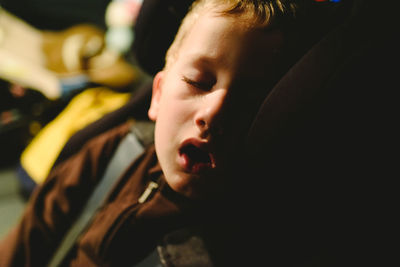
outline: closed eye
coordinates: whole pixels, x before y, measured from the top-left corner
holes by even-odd
[[[212,89],[214,82],[201,82],[195,81],[184,76],[183,75],[182,81],[183,81],[188,84],[194,87],[203,91],[208,91]]]

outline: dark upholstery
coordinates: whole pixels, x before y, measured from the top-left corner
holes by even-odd
[[[396,131],[399,111],[395,95],[398,88],[397,73],[399,58],[399,30],[396,26],[394,13],[399,9],[373,6],[372,1],[355,1],[353,15],[309,51],[280,81],[264,101],[247,139],[247,171],[251,170],[251,174],[240,177],[250,184],[245,198],[255,205],[246,208],[249,218],[245,222],[243,243],[260,242],[263,246],[253,246],[246,256],[272,266],[385,266],[393,260],[389,241],[395,228],[393,212],[397,209],[395,205],[395,179],[398,175],[394,145],[397,141]],[[267,250],[269,258],[264,257]]]
[[[13,14],[14,14],[36,28],[43,30],[62,30],[79,23],[92,23],[106,30],[105,13],[108,4],[113,0],[33,0],[0,0],[0,5]]]
[[[141,68],[149,74],[154,75],[164,67],[164,56],[168,48],[172,42],[179,27],[181,21],[193,0],[145,0],[139,13],[134,31],[135,31],[135,40],[133,44],[133,52]]]

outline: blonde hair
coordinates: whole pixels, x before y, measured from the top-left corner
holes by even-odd
[[[284,26],[281,22],[282,18],[285,20],[291,20],[296,17],[297,9],[296,1],[272,0],[197,0],[191,6],[188,13],[183,20],[173,42],[167,51],[165,59],[166,64],[165,68],[168,68],[175,60],[178,54],[178,51],[185,37],[202,12],[209,10],[215,10],[216,13],[222,16],[234,16],[239,17],[246,21],[250,27],[265,29],[269,29],[273,28],[279,19],[279,25]]]

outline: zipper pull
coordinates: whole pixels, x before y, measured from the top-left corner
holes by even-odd
[[[141,196],[139,197],[138,202],[140,203],[144,203],[148,198],[153,191],[154,190],[158,188],[158,184],[152,181],[148,184],[148,186],[147,187]]]

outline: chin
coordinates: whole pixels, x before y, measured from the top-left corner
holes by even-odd
[[[173,175],[173,179],[166,179],[170,187],[176,192],[188,198],[195,199],[199,198],[199,193],[197,189],[196,191],[196,187],[193,183],[193,179],[197,178],[185,175]]]

